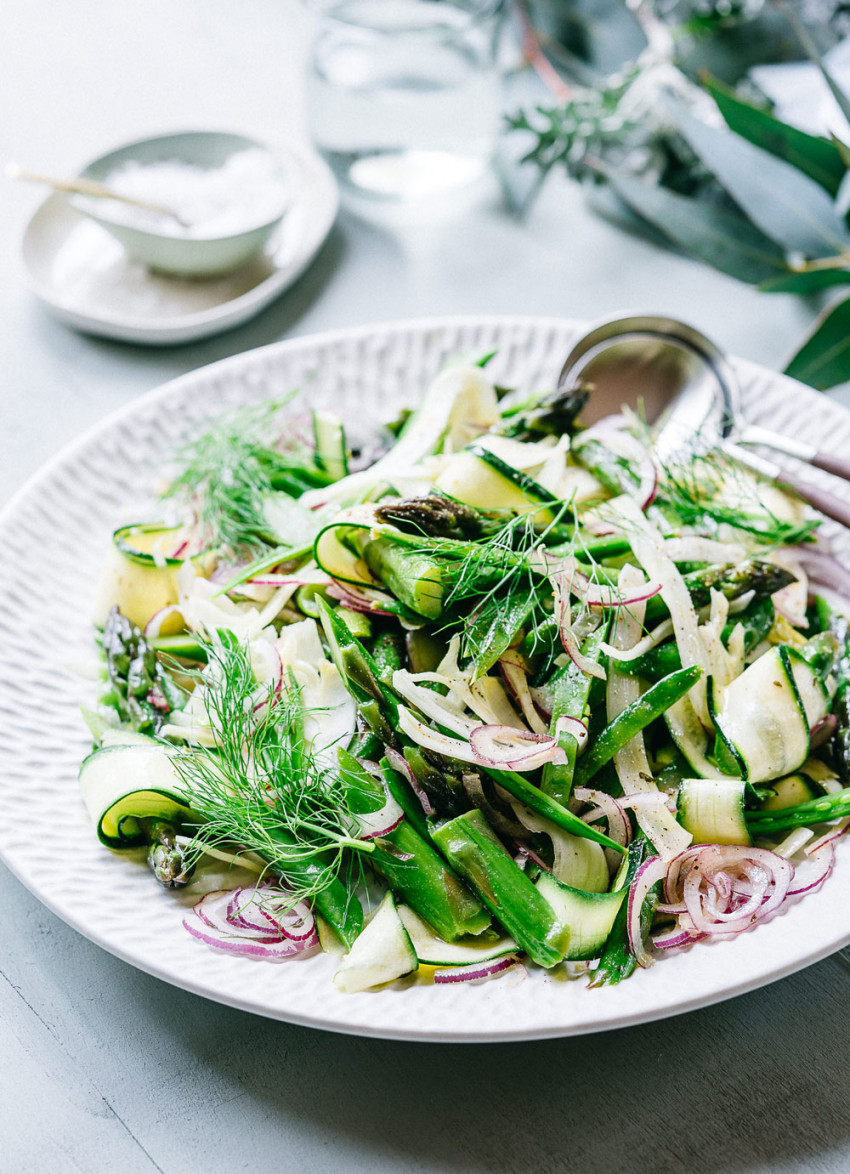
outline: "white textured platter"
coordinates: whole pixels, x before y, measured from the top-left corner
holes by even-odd
[[[250,319],[288,288],[308,266],[326,238],[336,218],[339,197],[337,184],[327,164],[314,151],[292,142],[277,149],[291,183],[292,200],[284,219],[263,253],[231,273],[203,280],[180,279],[156,274],[127,256],[122,246],[106,230],[73,208],[64,195],[52,195],[36,210],[23,236],[22,255],[30,288],[60,320],[80,330],[110,338],[151,345],[170,345],[199,339],[230,329]]]
[[[499,383],[531,389],[551,385],[581,324],[529,318],[467,318],[385,325],[284,342],[217,363],[167,384],[95,428],[55,459],[17,495],[0,520],[0,856],[22,881],[61,918],[107,950],[165,981],[218,1001],[282,1020],[356,1034],[433,1041],[494,1041],[568,1035],[630,1025],[707,1005],[782,978],[850,942],[850,843],[839,844],[837,869],[822,890],[749,935],[665,958],[617,987],[588,991],[582,982],[557,982],[538,972],[516,984],[510,976],[476,987],[408,986],[346,997],[330,984],[336,960],[324,956],[274,965],[216,954],[190,937],[181,926],[183,910],[176,896],[158,887],[144,865],[101,848],[79,800],[75,774],[88,742],[77,708],[92,688],[61,669],[64,662],[91,655],[90,601],[102,554],[122,505],[150,484],[157,462],[221,410],[301,387],[311,405],[332,405],[359,417],[388,415],[400,404],[414,401],[448,356],[461,351],[499,351],[491,367]],[[748,418],[836,452],[850,447],[850,413],[806,388],[750,364],[738,363]],[[836,534],[838,552],[850,557],[850,536]]]

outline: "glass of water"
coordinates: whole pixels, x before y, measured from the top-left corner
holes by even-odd
[[[321,5],[321,19],[308,75],[308,106],[312,138],[341,181],[359,191],[387,197],[425,196],[470,182],[481,175],[488,163],[499,130],[500,88],[497,54],[501,14],[501,0],[338,0]]]

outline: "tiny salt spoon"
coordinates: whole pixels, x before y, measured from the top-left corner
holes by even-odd
[[[793,490],[799,497],[830,518],[850,528],[850,504],[741,446],[754,445],[771,448],[850,482],[850,462],[789,437],[747,423],[742,417],[739,382],[726,355],[701,332],[675,319],[651,315],[636,315],[599,321],[573,345],[558,378],[559,389],[581,383],[592,385],[592,393],[581,419],[591,424],[627,405],[636,409],[640,401],[648,423],[654,426],[655,451],[662,465],[696,440],[715,445],[741,463]]]
[[[183,229],[190,227],[189,223],[173,209],[167,206],[120,194],[102,183],[80,177],[71,179],[51,177],[22,168],[17,164],[11,163],[4,168],[7,178],[40,184],[51,187],[55,191],[113,200],[140,208],[172,219]]]

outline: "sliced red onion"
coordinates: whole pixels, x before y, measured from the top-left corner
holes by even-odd
[[[606,680],[606,672],[601,664],[582,655],[578,638],[571,624],[569,587],[563,583],[563,576],[550,576],[555,599],[554,613],[558,624],[562,646],[576,667],[587,675]]]
[[[394,603],[392,597],[386,593],[367,588],[332,580],[327,589],[327,594],[338,600],[350,610],[366,614],[390,616],[394,614],[392,610],[388,610],[387,605]]]
[[[160,636],[162,626],[165,620],[172,616],[179,616],[182,624],[183,618],[181,611],[178,605],[169,605],[157,611],[148,621],[144,628],[144,636],[148,639],[155,639]]]
[[[646,949],[643,939],[641,919],[644,904],[654,886],[665,879],[669,865],[656,855],[647,859],[638,869],[629,890],[627,913],[627,932],[630,948],[640,966],[646,968],[652,965],[654,960]]]
[[[552,873],[553,869],[543,861],[541,857],[525,844],[518,841],[514,840],[514,847],[516,851],[515,862],[522,867],[522,862],[526,860],[530,861],[545,872]]]
[[[426,815],[430,816],[434,815],[435,811],[428,796],[419,783],[410,765],[401,753],[389,746],[385,751],[385,756],[392,767],[406,778],[417,797]]]
[[[586,723],[580,719],[571,716],[563,715],[557,719],[555,729],[556,738],[563,732],[571,735],[577,743],[579,755],[586,748],[589,738],[589,731]]]
[[[799,897],[818,890],[825,882],[832,872],[835,862],[835,850],[833,842],[825,842],[813,851],[807,852],[808,859],[815,867],[810,870],[804,866],[799,871],[803,875],[795,876],[794,881],[788,891],[788,898]]]
[[[707,935],[690,931],[678,925],[672,929],[656,935],[652,939],[653,945],[656,949],[663,950],[687,947],[697,942],[705,940]]]
[[[683,900],[695,933],[716,936],[735,936],[774,914],[788,897],[795,869],[788,860],[768,850],[737,845],[699,845],[682,852],[670,865],[665,887],[666,902],[672,906]]]
[[[832,555],[821,549],[816,545],[801,545],[793,548],[794,555],[809,578],[812,585],[826,588],[841,596],[846,602],[850,602],[850,571]]]
[[[613,586],[594,582],[582,569],[578,559],[570,555],[553,556],[542,552],[552,574],[561,578],[561,589],[564,594],[573,593],[591,608],[626,608],[651,599],[661,591],[662,585],[658,582],[646,582],[630,591],[624,592]]]
[[[262,888],[209,892],[194,907],[195,922],[188,918],[182,923],[189,933],[213,948],[239,956],[270,960],[280,960],[293,956],[317,945],[318,939],[312,914],[303,902],[277,913],[269,909],[270,901],[288,902],[291,898],[286,891]]]
[[[490,961],[436,970],[434,974],[434,982],[438,984],[459,983],[472,983],[484,981],[494,977],[518,965],[520,961],[516,955],[508,955]]]
[[[845,817],[832,827],[825,833],[806,846],[805,851],[807,855],[811,855],[815,853],[823,846],[829,844],[833,844],[845,834],[850,824],[850,817]]]
[[[829,741],[835,732],[838,722],[837,716],[830,712],[817,722],[812,728],[810,732],[810,748],[815,749]]]
[[[625,810],[619,801],[606,793],[595,789],[578,787],[574,789],[573,794],[575,798],[583,802],[595,804],[597,809],[606,817],[608,824],[608,834],[611,839],[625,847],[630,843],[632,836],[631,823]],[[586,821],[590,812],[581,817]]]
[[[399,706],[399,729],[420,746],[445,756],[469,763],[477,763],[469,742],[448,736],[426,725],[414,716],[406,706]]]
[[[561,753],[555,738],[503,725],[483,725],[472,730],[469,742],[475,760],[486,767],[497,769],[504,768],[521,772],[532,771],[555,759]]]

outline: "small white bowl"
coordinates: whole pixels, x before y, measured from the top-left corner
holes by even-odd
[[[77,195],[69,198],[75,208],[99,224],[121,242],[128,254],[158,272],[184,277],[209,277],[234,270],[260,252],[281,221],[290,201],[288,177],[281,163],[265,145],[249,137],[225,132],[196,131],[159,136],[126,144],[95,159],[80,173],[81,177],[108,184],[110,175],[130,162],[143,165],[178,161],[199,168],[212,170],[222,167],[233,154],[247,150],[262,150],[273,161],[275,178],[280,183],[281,199],[273,217],[234,233],[208,237],[181,235],[133,224],[115,214],[116,205],[109,200]]]

